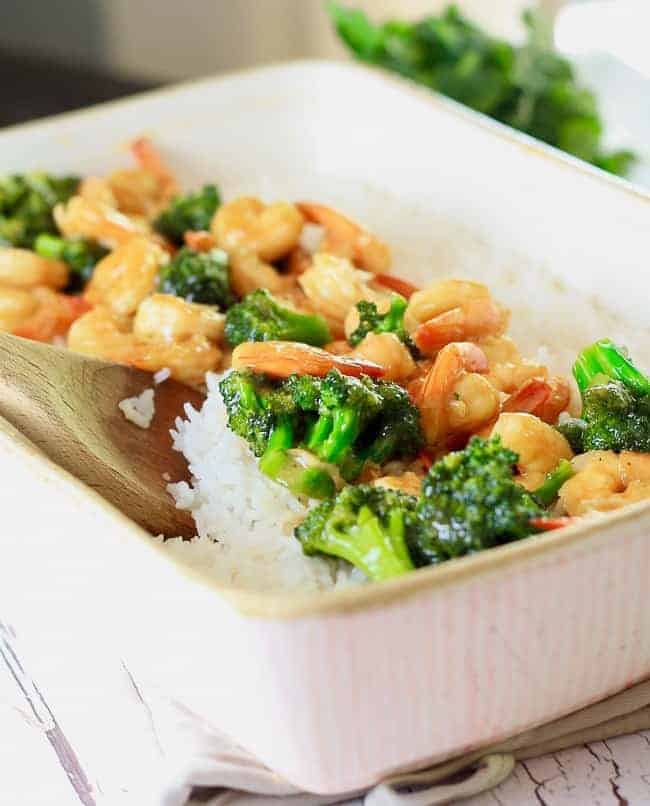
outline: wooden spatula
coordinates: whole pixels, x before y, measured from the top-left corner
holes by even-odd
[[[0,333],[0,415],[20,431],[48,457],[92,488],[152,534],[189,537],[196,533],[192,518],[187,512],[177,509],[166,489],[167,480],[178,481],[189,477],[185,457],[173,450],[169,430],[187,402],[199,409],[204,395],[189,387],[169,379],[155,388],[155,415],[150,427],[143,429],[126,420],[118,406],[122,399],[140,394],[145,388],[153,386],[152,375],[146,372],[85,357],[66,350]]]

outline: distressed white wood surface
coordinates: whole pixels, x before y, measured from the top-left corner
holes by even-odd
[[[156,782],[174,766],[174,759],[166,758],[147,704],[130,672],[117,656],[94,657],[77,678],[54,652],[36,652],[26,636],[0,626],[0,802],[18,806],[57,806],[155,803]],[[650,731],[602,742],[593,743],[518,764],[512,776],[492,792],[464,801],[472,806],[491,806],[589,804],[596,806],[650,805]],[[97,696],[95,685],[82,689],[90,667],[100,676],[102,696]]]

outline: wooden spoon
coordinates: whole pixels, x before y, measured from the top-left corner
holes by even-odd
[[[140,394],[145,388],[154,386],[150,373],[85,357],[66,350],[0,333],[0,414],[30,440],[49,458],[92,488],[134,521],[153,534],[188,537],[197,533],[189,512],[177,509],[166,488],[168,481],[188,480],[188,469],[184,456],[173,450],[169,430],[187,402],[199,409],[205,398],[200,392],[170,379],[155,387],[155,415],[150,427],[143,429],[126,420],[118,405],[122,399]]]

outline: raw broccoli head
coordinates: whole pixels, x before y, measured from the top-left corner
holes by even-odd
[[[58,236],[42,232],[34,241],[34,249],[36,253],[44,257],[62,260],[68,265],[70,272],[68,285],[65,290],[70,293],[81,291],[90,279],[96,264],[108,251],[96,243],[80,239],[76,240],[62,238]]]
[[[228,256],[224,251],[216,248],[208,252],[198,252],[186,247],[179,250],[171,261],[160,270],[158,286],[160,292],[181,297],[188,301],[219,306],[223,311],[236,302],[236,297],[230,286],[228,263]]]
[[[566,436],[575,451],[579,453],[591,450],[629,450],[641,452],[650,452],[650,379],[637,369],[621,350],[609,340],[601,340],[587,348],[580,354],[573,370],[582,398],[583,407],[581,417],[568,420],[559,426],[559,430]]]
[[[356,346],[370,333],[392,333],[412,350],[413,346],[408,333],[405,329],[403,319],[408,303],[401,295],[395,294],[391,298],[389,310],[383,314],[379,314],[375,303],[364,300],[358,302],[356,306],[359,313],[359,324],[349,337],[348,341],[352,346]]]
[[[313,509],[294,532],[306,555],[322,554],[334,556],[346,560],[363,571],[368,578],[374,581],[381,581],[400,575],[414,568],[407,546],[406,534],[416,506],[416,499],[397,491],[369,485],[345,487],[334,499],[326,501]]]
[[[17,247],[31,248],[35,238],[41,233],[56,233],[57,229],[52,214],[54,207],[61,202],[65,202],[75,193],[79,183],[79,178],[72,176],[57,177],[44,173],[34,173],[11,175],[0,178],[0,242]]]
[[[230,308],[226,317],[225,334],[227,341],[233,346],[246,342],[275,340],[296,341],[320,347],[332,340],[326,321],[319,315],[303,314],[279,302],[266,289],[258,289],[248,295],[239,303]]]
[[[453,558],[523,538],[537,531],[530,520],[542,516],[543,510],[528,492],[514,480],[512,471],[519,457],[501,444],[499,436],[487,440],[474,437],[464,450],[449,454],[432,466],[422,485],[422,495],[417,505],[415,525],[411,535],[411,547],[413,555],[419,565],[435,564]]]
[[[214,214],[220,203],[220,195],[218,189],[215,185],[205,185],[200,191],[174,197],[167,208],[162,212],[154,222],[154,228],[174,243],[180,245],[184,240],[184,233],[189,230],[208,230]]]
[[[272,463],[264,457],[267,451],[302,449],[313,456],[310,469],[317,467],[326,472],[325,465],[336,465],[341,476],[348,482],[359,476],[366,459],[380,463],[397,456],[415,456],[422,442],[418,413],[403,390],[395,384],[377,382],[367,377],[352,378],[332,369],[325,378],[295,375],[281,382],[274,383],[246,372],[232,372],[222,381],[221,390],[229,417],[229,427],[248,441],[255,454],[263,457],[259,467],[268,475],[284,482],[277,470],[281,464],[277,456]],[[297,489],[299,483],[294,481],[291,489]],[[325,489],[321,479],[320,489]]]

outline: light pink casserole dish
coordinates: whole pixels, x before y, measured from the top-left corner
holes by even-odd
[[[392,772],[449,757],[557,717],[625,687],[650,673],[650,505],[639,505],[596,521],[411,574],[393,582],[307,596],[228,589],[173,562],[147,535],[45,459],[5,424],[0,431],[0,506],[2,511],[0,593],[7,617],[55,642],[63,664],[76,664],[108,643],[169,694],[204,716],[292,782],[319,793],[336,792],[367,785]],[[312,197],[344,208],[395,245],[395,271],[420,283],[440,274],[465,274],[485,281],[513,307],[514,337],[532,350],[541,344],[563,367],[587,339],[622,333],[642,363],[649,354],[647,261],[650,250],[650,198],[639,191],[439,99],[355,66],[308,63],[281,66],[185,86],[0,133],[0,172],[32,168],[89,173],[106,171],[119,161],[116,144],[144,131],[154,136],[187,185],[216,177],[227,197],[242,191],[270,198]]]

